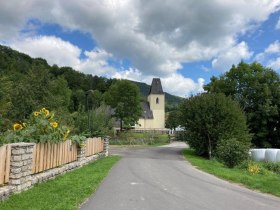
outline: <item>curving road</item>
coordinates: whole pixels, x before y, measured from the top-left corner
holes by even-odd
[[[276,197],[265,194],[259,193],[219,179],[213,176],[198,170],[192,166],[180,155],[184,145],[178,143],[174,143],[164,147],[128,148],[119,148],[111,149],[111,154],[117,154],[123,157],[113,168],[94,195],[85,203],[81,207],[82,210],[155,210],[197,210],[244,210],[280,210],[280,199]]]

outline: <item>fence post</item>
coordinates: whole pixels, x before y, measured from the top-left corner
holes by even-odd
[[[103,148],[105,153],[105,157],[107,157],[109,153],[109,139],[110,137],[109,136],[105,136],[104,139],[104,148]]]
[[[32,181],[31,183],[32,166],[33,150],[35,143],[13,143],[15,144],[10,144],[11,146],[11,154],[10,173],[10,177],[9,184],[13,186],[14,186],[14,191],[21,191],[30,187],[31,187]]]

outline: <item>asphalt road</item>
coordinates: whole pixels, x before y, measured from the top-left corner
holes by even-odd
[[[245,188],[219,179],[213,176],[198,170],[189,164],[181,155],[182,145],[174,144],[169,147],[125,148],[112,149],[110,154],[119,154],[123,157],[113,168],[94,195],[85,203],[81,207],[82,210],[159,210],[197,210],[195,209],[204,210],[257,210],[261,209],[268,210],[273,209],[280,210],[280,199],[276,197],[249,190]]]

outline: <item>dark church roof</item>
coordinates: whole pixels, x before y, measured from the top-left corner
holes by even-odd
[[[150,106],[148,102],[142,102],[141,104],[143,112],[142,113],[142,118],[149,119],[153,119],[153,113],[150,108]]]
[[[160,78],[153,78],[151,87],[150,88],[149,94],[164,94],[162,87]]]

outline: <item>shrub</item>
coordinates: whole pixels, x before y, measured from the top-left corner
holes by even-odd
[[[70,132],[69,128],[65,126],[60,125],[60,123],[55,119],[55,115],[45,108],[42,108],[41,110],[33,112],[29,118],[26,122],[18,122],[14,123],[12,130],[9,130],[3,133],[0,138],[2,143],[26,142],[44,143],[47,142],[57,142],[62,141],[67,139]]]
[[[214,155],[215,153],[217,145],[223,139],[229,139],[236,138],[240,142],[246,146],[250,144],[251,137],[249,134],[246,123],[246,119],[244,114],[239,106],[239,104],[223,94],[212,94],[204,93],[199,95],[191,97],[185,100],[181,107],[181,124],[185,129],[186,137],[190,147],[194,149],[198,155],[204,156],[208,155],[210,159],[213,153]]]
[[[86,134],[88,137],[97,136],[101,136],[108,135],[112,134],[113,130],[113,120],[110,113],[109,107],[103,104],[101,106],[95,109],[88,112],[84,112],[80,110],[80,111],[75,113],[73,117],[74,117],[75,121],[75,128],[73,132],[77,134],[82,133]]]
[[[250,163],[249,162],[248,167],[247,169],[249,173],[254,174],[259,174],[261,170],[261,168],[258,164]]]
[[[237,138],[230,138],[232,139],[224,140],[220,141],[217,147],[216,153],[218,160],[225,164],[227,166],[231,168],[232,168],[241,163],[245,160],[248,159],[248,153],[249,149],[248,145],[244,144],[236,139]]]
[[[280,162],[275,162],[277,163],[271,162],[265,162],[263,165],[266,169],[275,173],[280,174]]]

